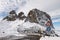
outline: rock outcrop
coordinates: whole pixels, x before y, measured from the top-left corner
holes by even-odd
[[[9,15],[2,19],[5,20],[6,19],[8,21],[12,21],[16,20],[17,16],[16,12],[14,11],[16,10],[13,10],[9,12]]]
[[[47,28],[51,30],[45,30],[47,31],[48,36],[49,35],[52,34],[54,34],[55,33],[53,29],[54,29],[51,18],[46,12],[41,11],[37,9],[33,9],[29,11],[31,12],[28,13],[28,15],[26,19],[25,22],[28,21],[32,23],[36,23],[41,25],[42,26],[46,27]],[[51,34],[48,34],[49,32],[49,31],[51,32],[49,33]],[[53,32],[52,33],[52,31],[53,31]]]
[[[28,21],[33,23],[37,23],[43,26],[49,26],[45,24],[49,21],[50,21],[50,24],[54,29],[51,18],[46,12],[41,11],[37,9],[31,9],[33,10],[29,10],[31,11],[29,12],[27,17],[25,21]]]
[[[24,20],[26,17],[23,12],[19,12],[21,13],[18,13],[18,19],[20,20]]]

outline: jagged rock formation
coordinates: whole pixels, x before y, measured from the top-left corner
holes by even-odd
[[[55,34],[55,31],[53,30],[55,28],[53,27],[52,20],[51,20],[51,17],[46,12],[41,11],[37,9],[32,9],[32,10],[30,10],[30,12],[29,12],[27,17],[24,14],[23,12],[21,12],[18,15],[16,13],[14,10],[10,12],[8,16],[4,18],[3,20],[7,19],[7,21],[12,21],[12,22],[15,21],[12,25],[14,25],[14,23],[17,24],[16,26],[13,26],[16,27],[17,26],[18,27],[16,31],[20,34],[21,33],[21,34],[25,34],[25,36],[23,38],[14,39],[14,40],[40,40],[40,39],[42,36],[55,36],[55,35],[58,36],[58,35]],[[20,22],[19,20],[24,20],[25,19],[25,22],[21,24],[19,24]],[[44,30],[41,28],[42,27],[46,28],[46,30]],[[19,20],[15,21],[18,18]],[[19,37],[22,37],[22,36],[19,36]],[[53,34],[53,35],[50,35]],[[19,21],[17,22],[17,21]],[[25,18],[26,18],[26,19]],[[28,22],[29,21],[29,22]],[[42,30],[41,30],[42,29]],[[43,30],[43,31],[42,30]],[[12,40],[12,39],[11,39]]]
[[[6,16],[3,20],[7,19],[7,21],[12,21],[16,20],[17,16],[16,12],[14,11],[16,10],[11,10],[13,11],[10,11],[8,16]]]
[[[33,23],[38,23],[36,15],[36,13],[31,10],[30,11],[28,14],[26,21],[33,22],[31,23],[35,22]]]
[[[41,11],[37,9],[34,9],[30,10],[30,12],[28,14],[26,21],[33,22],[31,23],[35,22],[33,23],[38,23],[43,26],[47,26],[44,24],[49,21],[51,22],[49,23],[53,26],[51,19],[51,17],[45,12]]]
[[[13,10],[9,12],[9,15],[2,19],[5,20],[6,19],[8,21],[14,21],[18,18],[20,20],[24,20],[26,17],[23,12],[18,13],[18,16],[14,10]]]
[[[26,17],[23,12],[19,12],[21,13],[18,13],[18,19],[22,20],[26,18]]]
[[[52,32],[53,31],[52,29],[54,29],[51,18],[46,12],[44,12],[37,9],[32,9],[32,10],[30,10],[30,12],[28,13],[27,19],[25,21],[28,21],[32,23],[36,23],[39,24],[43,26],[46,27],[46,28],[49,27],[48,29],[51,28],[51,30],[50,30],[51,32],[50,33],[52,32],[53,35],[55,32]],[[51,30],[52,30],[52,31]],[[47,33],[48,34],[48,33]],[[50,35],[50,34],[49,34]]]

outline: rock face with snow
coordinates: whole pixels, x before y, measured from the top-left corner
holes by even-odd
[[[9,34],[6,36],[11,35],[11,34],[16,36],[16,35],[19,35],[19,37],[22,37],[22,38],[18,38],[18,39],[16,39],[16,40],[39,40],[42,36],[55,36],[55,31],[53,30],[54,28],[51,20],[51,17],[46,12],[41,11],[37,9],[32,9],[32,10],[30,10],[30,12],[28,13],[28,16],[26,17],[23,12],[20,12],[17,16],[16,12],[14,10],[10,12],[8,16],[3,19],[4,20],[6,19],[6,21],[3,22],[2,20],[1,24],[3,24],[3,25],[0,25],[2,27],[0,28],[2,32],[5,32],[5,33],[1,33],[6,35],[6,33]],[[6,28],[2,30],[1,28],[3,27],[3,28]],[[25,35],[25,36],[22,36],[20,34]],[[14,37],[11,37],[14,38],[14,40],[15,40],[15,38]],[[6,25],[6,26],[3,26],[3,25]],[[9,28],[7,29],[7,27]],[[8,31],[8,33],[6,31]],[[4,36],[4,35],[1,35]],[[8,38],[7,39],[9,40]],[[24,19],[26,19],[24,20]],[[11,31],[11,30],[13,30]],[[8,25],[8,26],[7,26]],[[6,30],[6,31],[5,30]],[[12,32],[12,33],[11,33]],[[18,36],[17,36],[18,37]],[[11,40],[12,40],[12,39]]]
[[[5,20],[10,21],[15,21],[17,19],[22,20],[26,19],[26,17],[23,12],[18,13],[18,16],[14,10],[13,10],[11,11],[10,11],[8,16],[6,16],[3,20],[7,19]]]
[[[23,12],[19,12],[21,13],[18,13],[18,17],[20,20],[24,20],[26,17]]]
[[[6,16],[3,20],[7,19],[7,21],[12,21],[16,20],[17,16],[16,12],[14,11],[16,10],[11,10],[13,11],[10,11],[8,16]]]
[[[28,14],[26,21],[28,21],[34,23],[38,23],[43,26],[47,26],[44,24],[48,21],[50,21],[50,23],[54,29],[51,18],[46,12],[41,11],[37,9],[33,9],[31,10],[30,11]]]
[[[47,30],[46,31],[50,29],[50,32],[47,32],[48,35],[53,34],[55,33],[53,29],[54,29],[51,18],[46,12],[41,11],[37,9],[31,9],[33,10],[29,10],[31,11],[29,12],[27,17],[25,21],[28,21],[32,23],[36,23],[47,28]]]

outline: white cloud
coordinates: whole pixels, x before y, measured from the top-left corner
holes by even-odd
[[[56,10],[48,12],[49,15],[53,17],[58,17],[56,16],[60,15],[60,9],[56,9]]]
[[[53,23],[56,22],[60,22],[60,9],[56,9],[58,10],[51,11],[47,13],[51,16]]]
[[[25,1],[23,0],[0,0],[0,13],[4,11],[8,11],[7,12],[13,9],[15,9],[17,12],[18,14],[21,10],[22,11],[27,15],[27,14],[30,10],[34,8],[38,8],[39,10],[46,11],[48,13],[50,14],[48,15],[55,16],[53,15],[59,15],[60,13],[59,14],[60,9],[56,11],[53,10],[55,10],[59,8],[60,8],[59,6],[60,4],[60,0],[25,0]],[[27,2],[27,4],[25,6],[26,1]],[[23,7],[23,5],[24,5],[24,6]],[[57,13],[58,14],[56,14],[56,13]]]
[[[25,5],[26,1],[20,0],[0,0],[0,13],[4,11],[8,11],[6,12],[13,10],[17,10],[20,6],[20,8]]]
[[[53,24],[55,22],[60,22],[60,19],[56,20],[53,20]]]
[[[54,5],[59,5],[60,1],[60,0],[37,0],[39,1],[35,0],[25,0],[28,2],[27,5],[28,8],[37,8],[41,10],[47,11],[51,11],[53,9],[57,7],[57,6]],[[0,0],[0,7],[1,5],[0,9],[2,9],[3,8],[4,11],[4,6],[6,7],[7,5],[9,8],[9,5],[11,9],[13,5],[13,7],[15,7],[19,5],[20,9],[21,7],[20,8],[21,4],[22,6],[21,1],[23,4],[22,0]],[[25,1],[24,0],[24,2],[25,2]],[[26,9],[27,9],[27,8],[26,7]],[[1,8],[1,7],[2,7],[2,8]]]
[[[26,6],[21,9],[20,8],[19,11],[20,13],[20,9],[22,11],[27,15],[27,14],[29,11],[30,10],[34,8],[38,8],[40,10],[45,11],[51,13],[51,11],[53,11],[59,8],[60,8],[59,6],[60,4],[60,0],[31,0],[27,1],[27,2]],[[56,7],[56,5],[57,5],[57,6]],[[54,14],[53,13],[53,15],[54,15]]]

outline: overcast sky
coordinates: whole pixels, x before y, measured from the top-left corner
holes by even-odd
[[[59,10],[60,12],[60,0],[0,0],[0,13],[6,11],[4,12],[8,12],[12,10],[21,11],[19,10],[23,11],[28,12],[28,10],[30,10],[34,8],[38,8],[40,10],[48,12],[51,16],[53,16],[57,14],[55,13],[59,13],[56,15],[60,15]],[[51,14],[52,12],[52,15]]]

